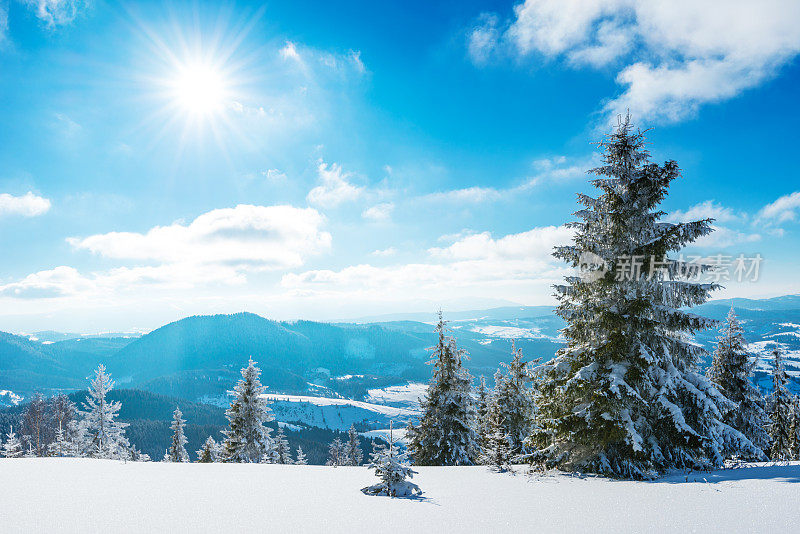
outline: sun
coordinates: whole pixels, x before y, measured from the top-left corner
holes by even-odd
[[[177,108],[190,115],[201,117],[214,115],[223,111],[229,99],[229,87],[223,71],[213,65],[200,62],[189,62],[177,66],[173,77],[168,84],[170,96],[173,103]]]

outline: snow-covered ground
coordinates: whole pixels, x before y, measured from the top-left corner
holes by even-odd
[[[421,383],[407,383],[409,384],[396,385],[383,388],[368,389],[368,396],[366,400],[371,403],[391,405],[409,408],[415,410],[419,410],[419,399],[424,397],[429,384]]]
[[[353,423],[364,423],[373,428],[381,428],[388,427],[390,421],[403,424],[418,413],[415,409],[391,406],[358,401],[348,399],[295,395],[273,394],[264,394],[271,402],[270,407],[279,421],[292,422],[301,422],[312,426],[337,430],[348,430]]]
[[[0,460],[0,486],[5,490],[0,502],[0,531],[7,533],[26,532],[374,532],[688,532],[791,532],[800,524],[800,465],[767,466],[689,475],[687,483],[683,474],[653,482],[635,482],[551,475],[538,476],[495,474],[481,467],[421,468],[414,479],[425,492],[423,499],[408,500],[366,496],[358,490],[376,480],[366,468],[344,467],[214,464],[123,463],[97,460],[48,458]]]

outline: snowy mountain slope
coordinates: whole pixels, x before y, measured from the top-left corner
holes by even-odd
[[[0,460],[0,486],[9,490],[0,502],[1,529],[7,533],[50,532],[310,532],[343,533],[383,531],[462,532],[704,532],[791,532],[800,524],[800,509],[797,505],[800,464],[769,466],[669,477],[656,482],[636,482],[554,475],[537,476],[498,474],[481,467],[420,467],[413,480],[425,491],[422,499],[414,500],[367,496],[358,490],[376,480],[367,468],[280,465],[125,463],[99,460],[47,458]]]
[[[388,427],[390,420],[400,423],[404,423],[418,414],[416,410],[412,409],[358,401],[348,399],[276,394],[263,395],[272,402],[270,406],[274,413],[277,420],[287,422],[301,422],[311,426],[336,430],[348,430],[353,423],[362,428],[374,429]]]

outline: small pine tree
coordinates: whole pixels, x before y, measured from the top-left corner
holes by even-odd
[[[268,402],[263,396],[265,389],[259,379],[261,371],[250,358],[247,366],[241,370],[242,379],[237,384],[231,394],[235,397],[226,413],[229,423],[229,429],[222,432],[226,437],[224,444],[224,462],[260,463],[271,448],[270,429],[263,424],[274,419]]]
[[[292,464],[291,453],[287,439],[286,437],[283,428],[279,426],[274,441],[274,463],[281,464]]]
[[[363,454],[359,442],[359,436],[353,424],[351,426],[348,432],[348,441],[345,447],[345,465],[356,466],[361,465],[363,458]]]
[[[769,399],[770,434],[772,442],[770,453],[770,458],[774,461],[792,460],[790,429],[791,424],[790,417],[790,408],[792,400],[786,386],[788,379],[784,368],[781,350],[777,345],[772,353],[773,357],[773,391]]]
[[[182,413],[177,406],[173,414],[173,421],[171,427],[173,434],[171,443],[166,453],[163,461],[167,462],[182,463],[189,462],[189,457],[185,447],[187,440],[184,433],[185,420],[182,419]]]
[[[7,436],[6,442],[3,445],[2,452],[4,457],[9,458],[18,458],[23,456],[23,452],[22,443],[14,432],[12,426]]]
[[[512,361],[508,364],[501,362],[507,373],[503,375],[498,371],[495,377],[495,389],[492,399],[492,403],[500,415],[504,431],[508,436],[510,458],[516,457],[524,453],[524,442],[530,432],[530,424],[533,414],[533,401],[532,394],[528,386],[530,379],[528,375],[528,368],[529,362],[524,362],[521,349],[517,349],[512,341]]]
[[[129,424],[116,421],[122,403],[115,401],[108,401],[106,397],[109,391],[113,390],[114,382],[101,364],[95,372],[95,376],[91,381],[89,389],[89,395],[83,405],[83,409],[80,413],[83,417],[80,426],[80,442],[81,456],[112,459],[124,459],[128,456],[129,443],[125,435],[125,429]]]
[[[329,446],[329,456],[326,465],[333,466],[347,465],[346,448],[345,444],[338,437],[333,440]]]
[[[767,421],[763,396],[756,386],[751,381],[756,361],[750,358],[743,335],[743,330],[732,307],[718,339],[717,346],[714,353],[712,363],[707,372],[707,376],[725,397],[734,402],[736,406],[726,411],[724,419],[726,423],[743,433],[748,439],[762,451],[768,451],[770,439],[765,429]],[[754,460],[765,459],[763,454],[746,459]]]
[[[127,460],[134,462],[148,462],[152,460],[149,455],[142,452],[133,444],[128,450],[128,455]]]
[[[375,495],[395,497],[411,497],[422,494],[421,488],[408,480],[417,473],[411,469],[407,461],[406,453],[400,451],[394,439],[392,430],[390,425],[390,437],[388,446],[381,447],[373,445],[374,449],[369,467],[375,471],[375,475],[380,479],[379,483],[368,487],[362,488],[362,492],[368,495]]]
[[[301,446],[298,446],[296,454],[296,459],[294,463],[297,465],[307,465],[307,459],[305,454]]]
[[[219,446],[213,438],[214,437],[209,436],[200,449],[196,452],[198,460],[196,461],[199,463],[214,463],[218,461]]]
[[[56,431],[55,439],[48,447],[48,455],[56,457],[61,457],[68,456],[71,448],[70,444],[67,440],[67,436],[60,422],[58,428]]]
[[[479,454],[479,440],[476,431],[476,417],[475,404],[471,394],[471,376],[462,366],[462,361],[466,356],[466,351],[458,348],[454,339],[450,337],[440,310],[436,331],[438,335],[437,345],[432,348],[432,357],[429,363],[434,367],[433,376],[425,396],[421,401],[422,415],[418,423],[410,422],[408,426],[408,449],[416,465],[473,465]]]
[[[511,440],[502,411],[498,405],[494,404],[490,407],[488,415],[486,440],[481,458],[481,463],[488,465],[500,472],[507,470],[511,462],[512,454],[512,450],[510,444]]]
[[[790,415],[790,424],[789,447],[792,460],[800,460],[800,397],[794,395]]]

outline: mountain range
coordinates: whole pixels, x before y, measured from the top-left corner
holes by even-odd
[[[366,399],[370,390],[429,380],[428,349],[436,342],[433,327],[435,313],[384,316],[351,323],[290,322],[274,321],[249,313],[228,315],[194,316],[173,322],[146,334],[104,334],[91,336],[42,331],[24,336],[0,332],[0,403],[10,404],[39,390],[45,394],[83,390],[93,369],[102,362],[112,374],[119,387],[139,389],[192,401],[218,402],[235,383],[241,369],[251,356],[263,370],[263,381],[273,393]],[[464,363],[474,376],[484,375],[490,380],[500,362],[510,359],[512,338],[528,359],[549,360],[563,343],[558,331],[565,325],[549,306],[507,307],[447,314],[458,342],[471,356]],[[796,380],[800,375],[800,296],[793,295],[767,299],[729,299],[709,302],[691,311],[721,321],[733,305],[741,319],[752,351],[759,357],[758,382],[768,390],[769,352],[777,343],[786,351],[788,372]],[[711,350],[718,331],[699,332],[695,340]]]

